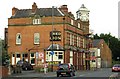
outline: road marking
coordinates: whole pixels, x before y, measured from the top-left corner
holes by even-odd
[[[117,79],[118,77],[118,73],[113,73],[115,74],[110,75],[109,79]]]
[[[85,75],[83,74],[84,75],[80,75],[80,77]]]

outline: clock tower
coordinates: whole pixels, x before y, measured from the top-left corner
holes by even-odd
[[[89,21],[89,12],[90,12],[84,5],[83,3],[77,12],[76,11],[77,17],[77,19],[81,19],[79,20],[84,21],[86,22]]]

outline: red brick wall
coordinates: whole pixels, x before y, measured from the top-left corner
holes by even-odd
[[[8,67],[0,66],[0,76],[5,77],[9,76],[8,75]]]

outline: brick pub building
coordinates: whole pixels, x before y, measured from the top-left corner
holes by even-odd
[[[8,52],[10,56],[10,61],[12,65],[16,65],[17,61],[21,60],[25,60],[31,63],[32,65],[37,66],[47,61],[49,64],[52,60],[54,64],[58,64],[58,62],[63,63],[70,63],[74,65],[76,69],[80,70],[84,70],[89,69],[90,66],[89,61],[89,48],[91,45],[89,39],[89,11],[83,4],[80,8],[76,13],[77,17],[76,20],[72,13],[68,11],[67,5],[63,5],[58,8],[53,8],[55,7],[49,8],[38,8],[36,3],[33,3],[32,8],[33,9],[20,9],[13,7],[12,10],[12,15],[9,19],[8,17]],[[53,53],[54,51],[54,55]]]

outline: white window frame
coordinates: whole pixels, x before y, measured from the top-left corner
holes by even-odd
[[[79,37],[77,35],[77,46],[79,46]]]
[[[36,61],[35,57],[35,53],[30,53],[30,63],[33,65],[35,65],[35,61]],[[35,59],[34,63],[31,63],[32,58],[33,59]],[[34,57],[31,57],[31,54],[34,54]]]
[[[78,43],[79,41],[79,45],[78,45],[80,48],[81,44],[81,38],[79,36],[78,41],[79,39]]]
[[[41,19],[33,19],[33,24],[41,24]]]
[[[78,23],[78,28],[81,28],[80,23]]]
[[[38,33],[34,33],[34,44],[40,44],[40,34]]]
[[[75,24],[74,23],[73,19],[71,19],[71,25]]]
[[[72,34],[70,34],[70,45],[72,45]]]
[[[74,38],[75,38],[73,34],[72,37],[73,42],[72,40],[72,45],[74,45]]]
[[[19,33],[17,33],[16,36],[16,44],[21,44],[22,38],[21,34]]]
[[[58,59],[59,61],[60,60],[64,58],[63,53],[64,52],[57,52]],[[62,57],[63,58],[59,59],[59,55],[63,55],[62,56]],[[60,53],[61,53],[62,54],[60,54]]]

